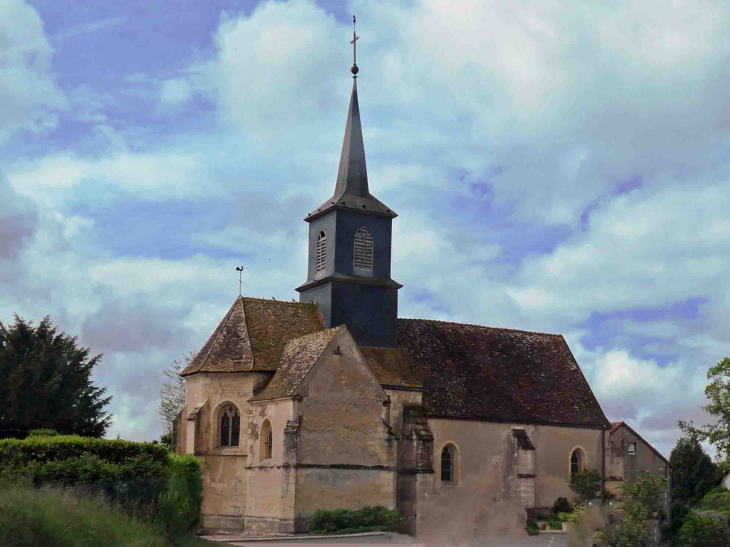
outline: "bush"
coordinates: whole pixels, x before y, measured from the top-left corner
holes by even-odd
[[[166,490],[160,499],[157,520],[167,528],[168,532],[174,530],[191,530],[199,523],[201,513],[203,488],[201,468],[197,459],[191,455],[177,455],[173,454],[170,458],[169,473]]]
[[[552,515],[556,516],[560,513],[569,513],[573,511],[573,507],[571,505],[565,497],[559,497],[554,503],[552,507]]]
[[[527,522],[525,526],[525,530],[527,531],[528,535],[539,535],[540,531],[538,526],[537,523],[533,522]]]
[[[52,429],[35,429],[30,431],[28,436],[56,436],[60,435],[56,430]]]
[[[37,489],[10,483],[0,483],[0,544],[4,547],[24,547],[41,545],[45,547],[142,547],[206,547],[213,544],[200,539],[189,533],[168,539],[160,528],[148,520],[143,520],[122,512],[99,497],[88,496],[76,491],[47,486]]]
[[[561,530],[562,528],[562,522],[557,518],[553,517],[548,522],[548,524],[552,530]]]
[[[703,497],[700,503],[700,508],[703,510],[718,511],[725,512],[730,511],[730,492],[723,487],[717,487],[719,488],[714,488]]]
[[[686,519],[680,531],[679,535],[680,545],[691,547],[719,547],[727,545],[727,539],[725,534],[723,521],[719,518],[693,514]]]
[[[572,476],[570,482],[570,487],[575,493],[579,495],[582,501],[595,499],[598,493],[601,489],[601,478],[600,473],[596,470],[584,470],[577,474]]]
[[[307,523],[307,531],[314,534],[352,533],[357,532],[380,530],[393,530],[403,522],[403,518],[398,511],[388,509],[382,506],[368,506],[359,510],[339,509],[330,511],[326,510],[317,510]]]
[[[155,523],[170,534],[190,530],[199,522],[202,502],[202,477],[199,463],[193,455],[172,455],[165,446],[117,440],[108,440],[70,436],[32,436],[22,440],[11,439],[0,441],[0,478],[23,482],[39,487],[50,485],[73,489],[91,496],[99,496],[117,504],[129,514]]]

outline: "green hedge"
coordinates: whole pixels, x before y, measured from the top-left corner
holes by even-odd
[[[140,456],[147,455],[153,460],[165,464],[169,453],[168,449],[163,445],[148,443],[140,443],[122,440],[110,440],[87,437],[58,435],[59,436],[35,436],[31,435],[25,439],[6,439],[0,440],[0,463],[4,466],[25,466],[33,462],[63,461],[87,455],[94,455],[109,463],[116,464],[123,464]]]
[[[398,511],[388,509],[382,506],[368,506],[358,510],[339,509],[330,511],[317,509],[307,524],[307,531],[314,534],[348,533],[379,530],[393,530],[405,521]]]
[[[195,527],[199,520],[202,503],[202,477],[199,462],[192,456],[171,454],[165,446],[147,443],[68,436],[31,436],[23,440],[9,439],[0,441],[0,479],[29,483],[35,486],[54,485],[70,488],[92,495],[101,494],[108,500],[119,505],[128,512],[156,522],[165,527],[168,532]]]

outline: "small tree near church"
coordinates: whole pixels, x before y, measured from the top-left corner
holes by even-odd
[[[718,461],[729,456],[730,444],[730,357],[726,357],[708,370],[707,379],[712,381],[705,389],[705,394],[710,401],[708,405],[702,407],[707,413],[716,418],[717,422],[699,427],[695,427],[693,422],[679,421],[678,425],[685,434],[700,441],[705,441],[714,446],[717,452]]]
[[[164,371],[166,379],[160,392],[160,401],[159,414],[163,422],[163,434],[162,439],[164,444],[170,444],[166,440],[171,440],[172,432],[172,424],[180,410],[185,406],[185,383],[183,377],[179,375],[195,356],[195,352],[191,352],[183,356],[183,361],[178,360],[174,360],[168,369]]]
[[[106,389],[95,387],[91,380],[92,370],[100,363],[101,355],[90,357],[88,348],[78,348],[75,338],[57,330],[53,325],[50,318],[46,317],[36,326],[15,315],[15,322],[7,327],[0,321],[0,438],[7,437],[23,438],[33,429],[52,429],[62,434],[77,434],[82,436],[103,437],[113,417],[104,410],[112,397],[105,397]]]

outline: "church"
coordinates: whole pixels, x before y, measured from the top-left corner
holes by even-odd
[[[624,478],[608,470],[623,469],[624,452],[611,441],[612,428],[562,335],[441,321],[398,318],[398,294],[403,286],[391,277],[391,232],[396,213],[370,193],[359,108],[356,65],[334,194],[305,217],[309,226],[307,279],[297,287],[299,302],[237,297],[218,326],[184,371],[186,403],[173,425],[175,450],[199,457],[204,475],[203,528],[234,529],[257,535],[302,532],[315,510],[381,505],[402,512],[407,533],[423,536],[431,526],[478,526],[481,519],[493,518],[520,526],[531,510],[549,507],[561,496],[574,499],[568,484],[572,475],[584,469],[598,469],[605,489],[611,490]],[[650,456],[648,464],[667,474],[667,461]]]

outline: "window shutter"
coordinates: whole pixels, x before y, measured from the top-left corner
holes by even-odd
[[[354,268],[364,270],[372,270],[373,266],[373,241],[370,233],[366,228],[361,228],[355,233],[354,250]]]
[[[320,231],[317,242],[316,257],[316,271],[324,271],[326,262],[326,234]]]

